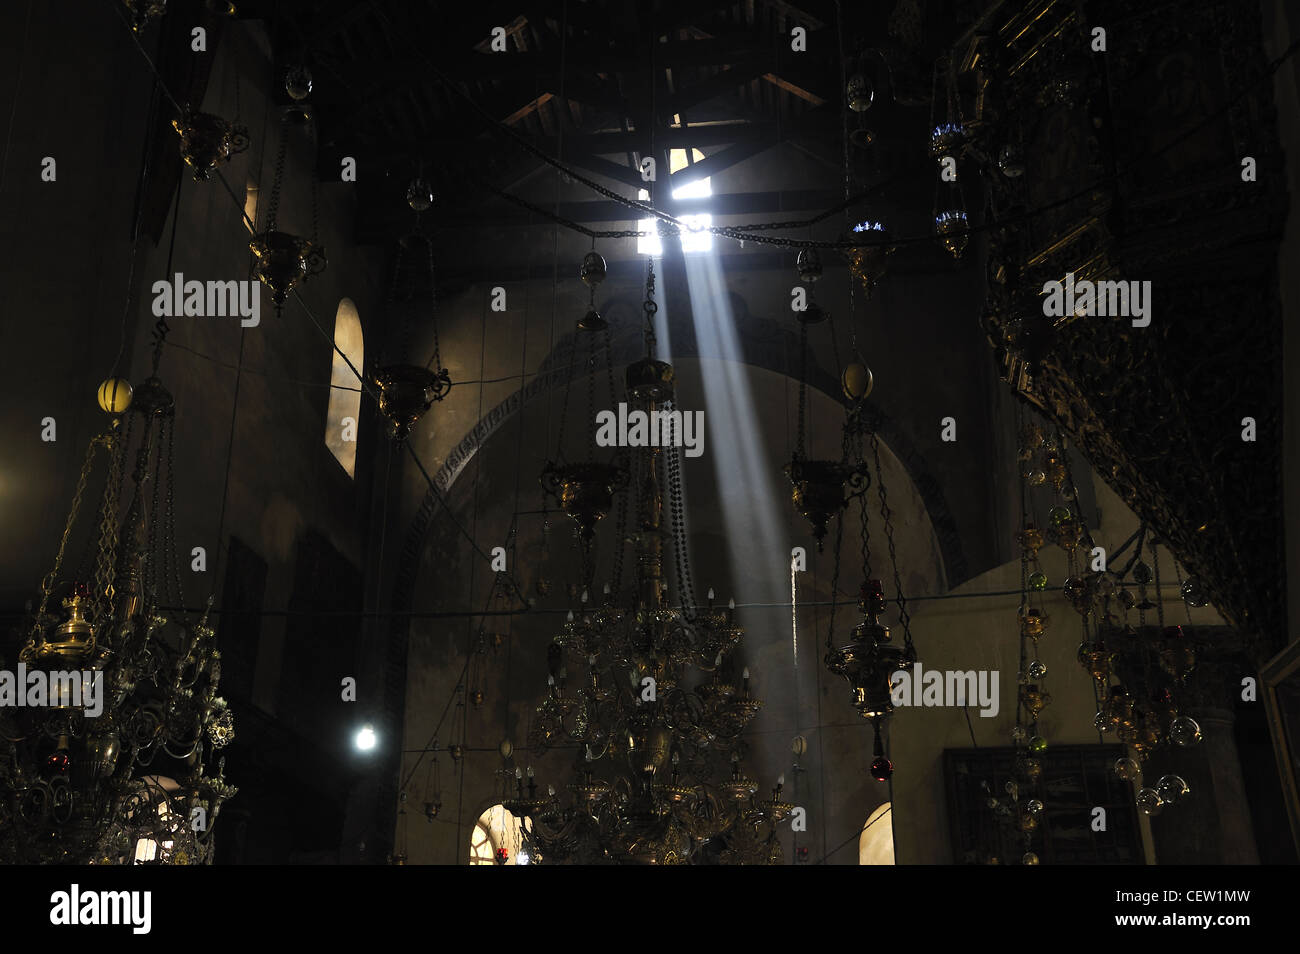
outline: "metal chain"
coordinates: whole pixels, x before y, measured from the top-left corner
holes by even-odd
[[[566,430],[569,401],[574,375],[574,362],[576,358],[577,350],[576,330],[569,336],[567,344],[569,366],[565,381],[560,414],[557,441],[556,459],[558,463],[564,461],[564,439]]]
[[[611,338],[608,325],[602,331],[603,347],[607,369],[607,375],[611,408],[618,403],[618,398],[613,363]]]
[[[271,194],[268,200],[264,227],[264,231],[272,231],[276,229],[277,223],[279,202],[286,156],[286,150],[288,135],[288,123],[287,115],[281,118],[278,147],[273,169]]]
[[[185,607],[185,603],[180,568],[180,557],[175,544],[174,458],[175,436],[174,420],[169,420],[166,438],[166,486],[164,518],[166,522],[165,533],[166,560],[171,572],[171,584],[175,585],[174,606]],[[168,592],[169,598],[173,598],[169,587]]]
[[[441,360],[437,318],[438,316],[436,289],[436,274],[434,248],[431,236],[426,243],[428,251],[429,268],[430,324],[433,340],[433,354],[426,366],[438,372],[443,370]]]
[[[892,514],[887,501],[887,492],[883,478],[877,433],[873,426],[870,439],[874,460],[880,504],[880,510],[883,521],[896,590],[896,603],[898,607],[900,623],[904,633],[904,645],[909,652],[913,647],[910,625],[910,616],[908,612],[898,564],[896,547],[892,522]]]
[[[157,543],[158,533],[159,496],[161,489],[161,474],[163,459],[161,452],[161,445],[165,432],[165,420],[159,420],[157,441],[158,455],[150,482],[151,501],[147,516],[147,550],[144,556],[145,564],[144,583],[146,592],[151,600],[157,600],[162,595],[159,590],[160,570],[165,580],[165,568],[159,566],[161,551]],[[153,423],[151,419],[146,426],[151,428]],[[152,457],[152,446],[149,451]]]
[[[805,455],[806,445],[806,407],[808,348],[807,335],[807,323],[800,321],[800,361],[798,395],[797,429],[796,444],[796,456],[802,459]]]
[[[827,639],[827,649],[831,651],[834,647],[835,617],[839,594],[838,584],[840,573],[842,544],[844,520],[840,519],[836,521],[836,535],[834,551],[833,570],[831,585],[831,601]]]
[[[670,418],[668,448],[666,452],[672,527],[675,549],[675,558],[679,600],[684,615],[689,623],[696,619],[696,603],[689,557],[681,466],[681,448],[676,439],[676,423]],[[671,412],[673,402],[665,402],[665,407]]]
[[[827,323],[829,327],[830,337],[836,377],[837,382],[843,380],[843,370],[840,361],[837,338],[835,328],[835,320],[833,315],[827,313]]]
[[[48,597],[55,584],[58,573],[61,569],[69,537],[81,504],[93,459],[98,448],[107,442],[106,437],[99,437],[92,440],[87,450],[75,489],[72,504],[59,545],[53,567],[42,581],[40,591],[42,595],[37,615],[44,615],[47,607]]]
[[[583,333],[588,345],[585,367],[587,382],[587,413],[585,425],[588,438],[588,458],[594,460],[596,452],[595,404],[596,362],[596,331],[588,330]]]
[[[624,557],[626,549],[626,531],[629,493],[624,492],[619,495],[619,502],[615,530],[615,540],[616,548],[613,569],[611,576],[611,598],[617,602],[621,593],[624,564]],[[636,486],[633,482],[629,480],[629,486]]]
[[[91,615],[97,624],[103,614],[111,610],[111,604],[114,593],[114,576],[119,535],[119,505],[121,484],[122,462],[126,447],[125,442],[113,436],[107,444],[109,453],[108,473],[101,503],[100,518],[100,531],[97,547],[97,557],[93,585]]]

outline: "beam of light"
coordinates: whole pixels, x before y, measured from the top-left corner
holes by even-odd
[[[783,576],[790,547],[786,537],[784,515],[778,511],[778,496],[773,483],[773,462],[764,444],[763,433],[744,364],[740,339],[716,251],[684,258],[705,394],[706,446],[711,450],[738,601],[745,602],[754,597],[767,600],[785,588]]]

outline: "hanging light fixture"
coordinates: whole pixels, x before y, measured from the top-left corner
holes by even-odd
[[[740,735],[763,705],[751,695],[748,668],[736,686],[730,656],[744,634],[735,622],[735,605],[695,607],[685,546],[679,447],[645,446],[632,449],[623,509],[635,523],[627,534],[635,549],[635,578],[627,595],[621,588],[624,531],[602,602],[589,599],[589,562],[579,600],[548,652],[547,690],[530,733],[530,744],[538,753],[559,745],[576,745],[581,753],[577,776],[562,796],[552,784],[543,792],[531,773],[507,781],[504,809],[526,820],[529,863],[779,863],[782,854],[775,830],[794,808],[781,799],[781,782],[765,798],[741,766],[746,749]],[[626,369],[627,397],[634,410],[650,413],[673,409],[675,394],[673,366],[655,358],[653,262],[647,270],[645,317],[646,355]],[[663,567],[663,545],[669,537],[674,544],[680,606],[669,605]],[[712,674],[693,690],[685,686],[690,668]],[[663,526],[665,499],[671,511],[671,531]],[[663,470],[669,475],[667,495],[661,491]],[[569,659],[581,678],[569,679]]]
[[[287,117],[281,124],[280,135],[270,197],[268,202],[264,229],[253,236],[249,246],[254,257],[253,276],[268,287],[279,314],[289,294],[302,282],[322,272],[327,265],[325,250],[317,241],[318,203],[315,177],[311,182],[311,198],[313,233],[311,240],[278,229],[278,211],[282,188],[289,131]]]
[[[181,117],[172,120],[172,125],[180,138],[180,151],[183,158],[193,171],[194,181],[206,181],[217,167],[248,148],[250,142],[247,128],[240,123],[228,121],[217,115],[195,111],[187,106]]]
[[[850,500],[865,493],[870,481],[869,471],[863,463],[850,463],[846,456],[838,460],[810,459],[806,454],[806,417],[808,361],[809,357],[808,326],[824,321],[830,316],[816,305],[810,286],[806,310],[795,312],[800,328],[799,399],[796,445],[785,471],[791,483],[791,498],[797,512],[811,524],[818,551],[822,551],[829,521],[844,510]],[[801,278],[812,282],[821,276],[821,265],[814,250],[808,249],[797,258],[796,266]]]
[[[237,792],[223,778],[224,758],[210,774],[210,760],[234,738],[233,718],[218,690],[221,661],[205,611],[197,620],[182,611],[169,614],[159,608],[160,599],[184,605],[173,535],[173,399],[158,377],[156,348],[153,375],[136,389],[120,379],[106,380],[97,391],[100,405],[110,416],[109,426],[88,447],[53,568],[40,584],[38,606],[26,623],[27,638],[18,655],[19,666],[45,675],[55,690],[33,708],[0,708],[0,861],[11,863],[203,863],[212,861],[211,833],[222,803]],[[108,463],[93,535],[94,572],[89,580],[73,580],[64,575],[64,561],[98,452]],[[178,760],[182,770],[177,784],[165,793],[140,773],[162,755]],[[122,477],[134,431],[138,432],[132,477],[134,487],[123,526],[119,518],[124,499]],[[143,856],[135,849],[143,842],[153,846]]]
[[[829,671],[845,679],[851,690],[851,702],[862,717],[870,720],[873,728],[873,759],[869,768],[872,777],[883,783],[892,777],[894,765],[884,752],[881,728],[893,709],[892,680],[895,672],[912,666],[919,659],[911,636],[910,621],[897,560],[892,515],[884,479],[877,428],[864,401],[870,386],[870,373],[863,362],[851,376],[857,387],[845,389],[850,404],[844,427],[845,459],[865,475],[873,464],[883,527],[887,540],[902,639],[896,642],[890,627],[883,621],[889,605],[882,581],[873,576],[869,538],[869,513],[866,495],[859,495],[859,527],[863,574],[857,607],[863,618],[850,630],[850,642],[835,646],[836,626],[832,608],[825,661]],[[831,589],[838,589],[841,556],[837,538]]]
[[[599,459],[594,429],[596,386],[600,363],[604,365],[610,404],[614,402],[615,390],[608,323],[595,309],[595,290],[608,273],[605,261],[593,248],[584,258],[578,275],[590,291],[589,309],[576,323],[571,341],[575,360],[585,346],[586,358],[580,365],[588,379],[586,414],[588,438],[583,458],[571,462],[565,454],[566,418],[576,371],[566,378],[555,457],[547,462],[539,478],[545,495],[576,524],[581,546],[583,566],[582,587],[589,589],[593,584],[594,567],[590,559],[596,524],[611,512],[617,494],[627,486],[629,475],[623,450],[617,450],[606,460]],[[645,367],[648,374],[645,384],[650,387],[654,378],[671,395],[672,367],[660,362],[658,367]],[[648,321],[655,311],[647,311]],[[647,299],[647,306],[655,304]]]

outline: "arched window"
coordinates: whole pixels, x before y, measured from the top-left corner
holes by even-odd
[[[875,809],[868,818],[860,835],[859,844],[859,865],[895,865],[891,802],[884,802]]]
[[[355,477],[356,442],[361,396],[361,381],[344,359],[344,354],[358,371],[362,369],[364,352],[362,331],[358,312],[354,303],[345,297],[340,302],[336,313],[334,339],[336,349],[333,353],[330,396],[328,404],[325,440],[328,447],[350,477]]]
[[[519,819],[498,803],[481,814],[471,835],[469,864],[474,865],[506,864],[511,865],[529,863],[526,836],[531,827],[526,819]]]

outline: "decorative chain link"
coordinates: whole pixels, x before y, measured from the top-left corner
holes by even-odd
[[[565,381],[559,420],[556,457],[557,462],[564,462],[564,441],[566,430],[569,401],[575,370],[574,364],[577,353],[577,332],[575,331],[568,336],[566,349],[569,366]]]
[[[165,511],[166,528],[165,537],[166,559],[171,571],[171,582],[175,587],[174,597],[168,588],[169,599],[174,599],[173,605],[182,607],[186,605],[183,592],[180,569],[180,557],[175,544],[174,457],[175,433],[174,420],[169,420],[166,438],[166,488]]]
[[[276,229],[278,218],[278,208],[285,164],[288,133],[288,121],[287,115],[282,117],[280,125],[279,140],[273,169],[271,193],[267,204],[266,217],[264,221],[264,230],[269,231]]]
[[[806,447],[806,410],[808,347],[806,322],[799,322],[800,332],[800,355],[796,445],[796,456],[802,459],[805,455]]]
[[[37,616],[45,615],[48,603],[48,598],[54,587],[57,576],[62,566],[68,540],[81,504],[89,474],[97,448],[108,443],[110,438],[106,435],[92,440],[87,450],[75,489],[72,504],[59,545],[53,567],[41,582],[40,591],[42,595]]]
[[[892,513],[888,505],[886,487],[883,478],[877,433],[873,426],[870,438],[875,467],[880,504],[880,509],[885,531],[896,590],[896,603],[898,607],[900,623],[904,633],[904,646],[910,652],[914,648],[910,628],[910,617],[899,571],[892,519]]]
[[[157,444],[158,454],[150,482],[151,502],[146,516],[148,544],[144,559],[145,567],[142,575],[146,592],[151,600],[158,600],[161,595],[160,581],[165,579],[165,567],[161,566],[161,552],[157,542],[159,529],[157,516],[160,512],[159,497],[161,491],[163,458],[161,446],[165,436],[165,420],[159,420]],[[151,418],[146,424],[146,430],[152,427],[153,422]],[[152,457],[152,445],[145,445],[150,447],[150,452]]]
[[[588,347],[585,368],[587,380],[587,414],[584,426],[587,432],[588,440],[588,458],[594,460],[596,452],[595,433],[595,405],[597,332],[593,330],[588,330],[583,333],[587,340]]]
[[[436,288],[436,275],[434,247],[431,237],[426,243],[428,252],[429,268],[430,324],[433,340],[433,356],[426,366],[431,368],[436,372],[443,370],[441,361],[438,328],[438,306]]]
[[[97,557],[91,610],[92,618],[96,623],[111,610],[114,593],[114,579],[120,530],[118,505],[120,500],[122,463],[126,450],[126,440],[113,436],[108,439],[109,467],[101,508],[100,534],[97,546]]]
[[[839,594],[838,584],[840,573],[844,520],[839,518],[836,522],[836,535],[834,551],[833,570],[831,585],[831,598],[830,617],[827,636],[827,650],[834,649],[835,617]]]
[[[619,494],[618,510],[615,528],[615,548],[614,563],[611,578],[611,599],[617,602],[621,593],[626,545],[626,534],[629,492]],[[629,480],[629,486],[634,486],[633,482]]]
[[[681,449],[676,439],[676,423],[669,417],[669,446],[666,452],[670,501],[679,599],[684,616],[690,623],[696,619],[696,604],[689,555],[683,485],[681,473]],[[665,408],[672,411],[672,402],[665,402]]]

